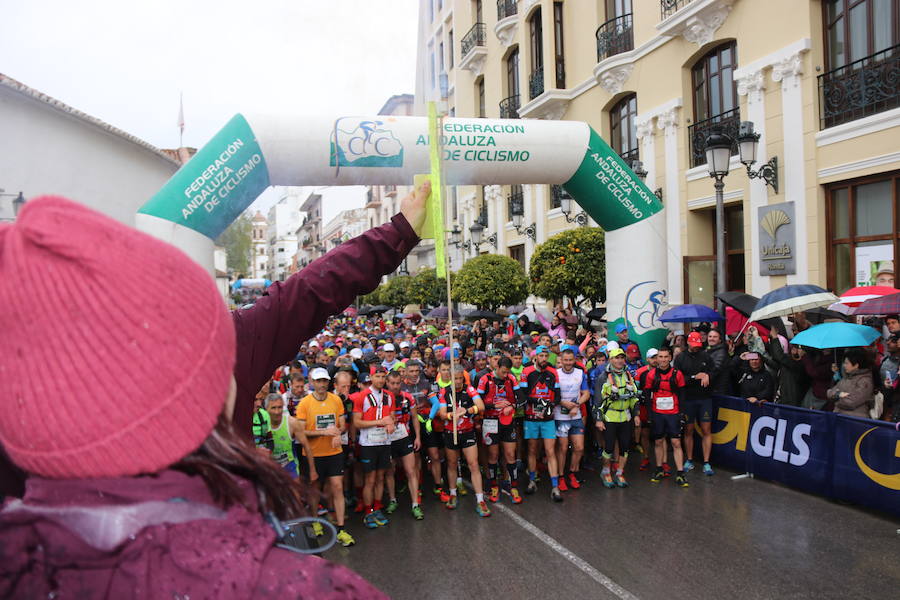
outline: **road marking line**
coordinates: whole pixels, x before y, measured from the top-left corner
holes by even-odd
[[[637,597],[616,583],[610,578],[596,569],[587,562],[565,547],[552,537],[526,519],[519,515],[511,509],[497,502],[492,508],[501,512],[563,557],[576,567],[594,580],[602,585],[621,600],[638,600]]]

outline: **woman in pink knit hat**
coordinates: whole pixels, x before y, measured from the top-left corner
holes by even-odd
[[[242,327],[229,314],[210,276],[178,249],[63,198],[45,197],[27,203],[15,224],[0,225],[0,324],[5,346],[0,361],[0,443],[13,463],[30,475],[23,498],[8,499],[0,514],[0,597],[176,598],[183,597],[249,598],[254,597],[378,598],[384,595],[350,571],[313,556],[297,554],[275,546],[278,522],[305,516],[304,490],[273,462],[258,454],[232,424],[242,365],[236,342]],[[416,195],[411,220],[420,226],[427,188]],[[53,378],[34,377],[53,364]],[[61,379],[69,383],[63,394],[56,386]]]

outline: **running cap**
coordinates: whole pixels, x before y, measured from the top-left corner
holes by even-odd
[[[323,368],[319,367],[320,368],[315,368],[311,371],[310,376],[310,380],[319,380],[323,379],[330,380],[331,378],[327,370]]]

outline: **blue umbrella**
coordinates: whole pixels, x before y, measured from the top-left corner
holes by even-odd
[[[758,321],[769,318],[784,316],[812,309],[831,305],[839,300],[834,294],[818,286],[807,284],[783,286],[762,296],[749,318],[750,321]]]
[[[659,319],[662,322],[676,322],[681,323],[704,322],[721,321],[722,317],[719,313],[707,306],[698,304],[686,304],[673,307],[662,314]]]
[[[821,349],[843,348],[850,347],[864,347],[869,345],[879,337],[880,333],[872,327],[849,323],[833,322],[816,325],[798,334],[791,340],[791,344]]]

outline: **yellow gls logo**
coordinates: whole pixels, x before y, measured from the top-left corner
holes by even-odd
[[[863,460],[860,453],[861,442],[866,436],[877,428],[873,427],[865,432],[858,439],[854,451],[854,456],[857,464],[862,472],[873,481],[886,488],[900,491],[900,473],[892,474],[884,474],[869,467]],[[900,458],[900,441],[897,441],[895,452],[895,457]]]

